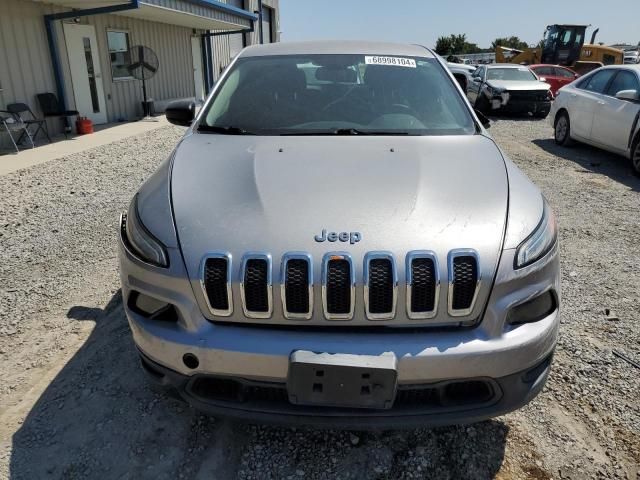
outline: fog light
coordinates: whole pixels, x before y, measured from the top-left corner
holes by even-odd
[[[169,321],[177,321],[177,313],[174,306],[166,302],[141,293],[136,291],[132,291],[129,297],[128,305],[131,310],[138,314],[150,319]]]
[[[546,317],[555,311],[557,307],[557,303],[555,295],[552,291],[548,291],[526,302],[511,309],[507,316],[507,323],[510,324],[515,325],[534,322],[538,321]]]

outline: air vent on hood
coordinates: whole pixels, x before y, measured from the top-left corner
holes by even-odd
[[[323,294],[323,305],[325,317],[330,320],[348,320],[353,317],[355,301],[355,276],[351,258],[348,254],[338,253],[329,253],[324,256],[323,263],[322,288]]]
[[[267,254],[249,253],[244,256],[242,263],[241,270],[242,279],[240,286],[243,310],[246,317],[251,318],[267,318],[271,317],[272,311],[272,285],[271,262],[271,256]]]
[[[433,318],[437,313],[437,307],[440,289],[439,274],[437,267],[437,261],[434,253],[426,251],[414,251],[408,253],[406,262],[407,280],[407,313],[410,319],[418,319]]]
[[[308,254],[302,253],[287,253],[283,256],[282,267],[282,280],[281,291],[284,317],[290,319],[311,319],[313,311],[313,285],[312,262],[311,258]]]
[[[456,250],[449,253],[449,303],[448,307],[450,316],[462,316],[470,314],[473,309],[479,288],[480,280],[478,266],[479,265],[477,253],[471,250]]]
[[[364,289],[365,309],[367,317],[372,320],[376,320],[391,319],[395,317],[395,311],[397,291],[397,281],[395,263],[392,254],[384,252],[370,252],[365,256],[364,265]]]
[[[214,253],[205,257],[203,264],[203,273],[201,277],[203,282],[203,288],[209,309],[213,315],[224,316],[231,316],[233,309],[230,278],[231,276],[231,258],[229,254],[223,253]]]

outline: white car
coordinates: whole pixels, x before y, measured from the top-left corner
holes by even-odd
[[[560,89],[552,108],[550,118],[554,127],[555,140],[557,144],[568,146],[574,139],[624,156],[630,159],[634,172],[640,176],[640,65],[617,65],[600,68],[582,77],[578,80]]]

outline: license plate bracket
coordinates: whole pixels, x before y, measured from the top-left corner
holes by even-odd
[[[377,356],[367,355],[317,353],[306,351],[294,351],[290,358],[287,386],[288,395],[291,404],[354,408],[389,409],[393,405],[397,388],[397,362],[394,354],[386,353]]]

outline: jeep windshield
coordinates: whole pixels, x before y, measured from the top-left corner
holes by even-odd
[[[475,133],[476,129],[472,116],[445,70],[434,58],[345,54],[341,55],[298,55],[260,56],[239,58],[222,81],[212,101],[207,105],[198,127],[199,132],[235,135],[459,135]]]

